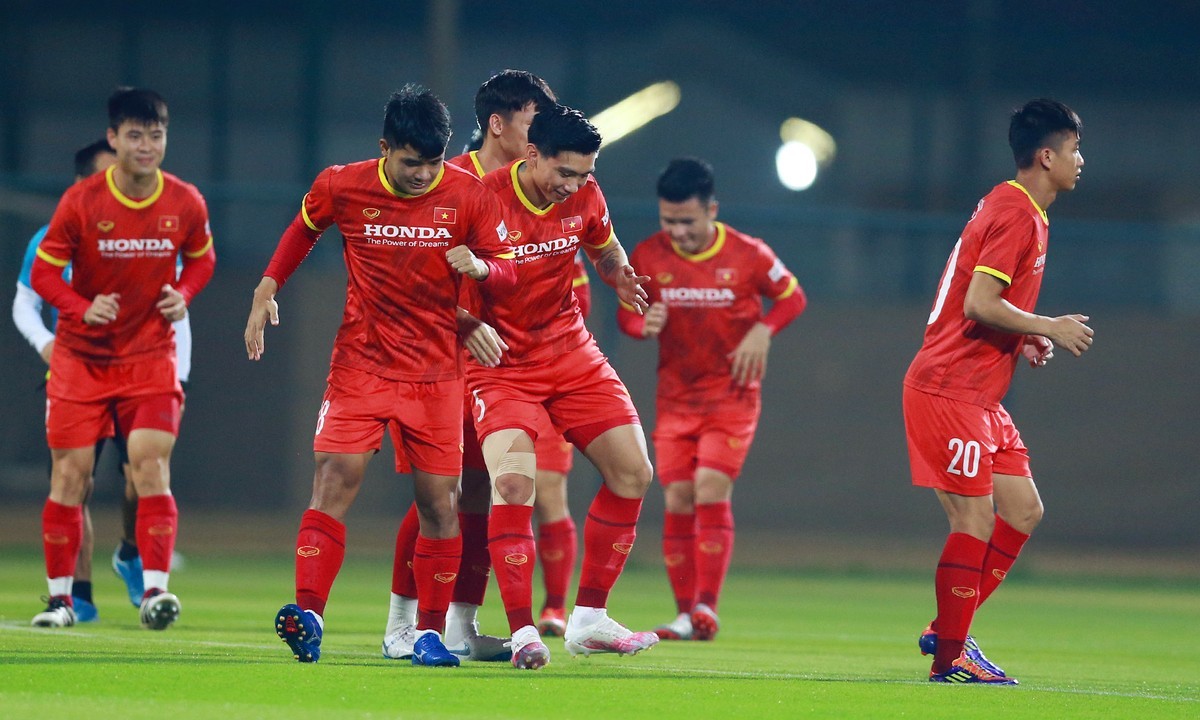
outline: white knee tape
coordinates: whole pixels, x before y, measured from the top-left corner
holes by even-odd
[[[482,453],[491,478],[493,482],[503,474],[512,473],[519,474],[532,479],[536,477],[536,453],[532,452],[512,450],[513,441],[525,434],[521,429],[503,429],[486,436],[482,444]]]

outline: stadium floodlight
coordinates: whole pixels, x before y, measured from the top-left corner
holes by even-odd
[[[635,131],[655,119],[672,111],[679,104],[681,93],[678,85],[671,81],[661,81],[636,92],[608,108],[592,116],[591,121],[601,134],[606,146]]]
[[[782,144],[776,154],[776,168],[780,183],[790,190],[799,191],[808,189],[816,180],[820,170],[832,163],[836,153],[836,143],[829,133],[814,123],[795,117],[786,120],[781,126],[780,133]]]

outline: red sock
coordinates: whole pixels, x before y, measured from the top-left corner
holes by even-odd
[[[1030,535],[1019,532],[1006,522],[997,514],[995,518],[994,530],[988,544],[988,550],[983,562],[978,605],[982,604],[1002,582]]]
[[[546,595],[544,606],[548,608],[565,609],[565,597],[569,587],[577,552],[577,540],[576,527],[572,518],[568,516],[561,520],[539,525],[538,546],[537,551],[542,566]]]
[[[945,672],[960,655],[978,602],[981,567],[987,550],[987,543],[965,533],[951,533],[948,537],[938,564],[935,579],[937,614],[935,623],[938,633],[937,651],[933,665],[933,672]]]
[[[452,601],[478,606],[483,604],[491,569],[491,559],[488,547],[488,514],[459,512],[459,518],[462,541],[462,557],[453,591]]]
[[[598,608],[606,608],[608,596],[616,582],[633,547],[636,536],[636,525],[642,504],[642,498],[623,498],[614,494],[606,485],[602,484],[589,509],[584,529],[584,554],[576,605]]]
[[[346,533],[344,524],[327,514],[310,508],[303,513],[300,528],[297,536],[296,563],[296,600],[300,607],[324,615],[331,588],[344,560]]]
[[[696,535],[696,516],[691,514],[665,512],[662,545],[664,563],[679,613],[690,613],[694,604],[696,591],[695,545]]]
[[[417,586],[418,607],[416,628],[420,630],[435,630],[440,633],[444,632],[446,614],[454,588],[462,553],[462,534],[447,539],[434,539],[419,535],[416,544],[413,563],[413,572]]]
[[[412,564],[419,531],[419,518],[415,502],[408,510],[401,523],[397,532],[393,562],[392,593],[410,598],[417,598],[417,588],[414,578]]]
[[[705,604],[715,610],[723,583],[730,563],[734,542],[734,522],[730,501],[724,501],[719,503],[696,505],[696,518],[695,569],[697,589],[697,602]]]
[[[489,551],[512,633],[533,622],[532,611],[532,582],[535,559],[535,544],[532,529],[532,507],[521,505],[493,505],[489,521]]]
[[[178,526],[178,510],[173,496],[169,494],[139,497],[135,532],[139,553],[142,560],[143,570],[169,572]]]
[[[69,506],[47,499],[44,505],[42,516],[42,534],[47,577],[52,579],[70,577],[74,577],[83,530],[82,506]]]

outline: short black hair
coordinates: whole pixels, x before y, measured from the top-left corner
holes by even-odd
[[[118,87],[108,99],[108,108],[109,126],[115,131],[126,121],[132,121],[144,125],[152,125],[158,123],[166,126],[169,121],[167,103],[156,91],[144,88]]]
[[[1082,124],[1080,118],[1072,109],[1060,102],[1048,99],[1036,99],[1028,102],[1022,107],[1013,111],[1010,119],[1009,142],[1018,169],[1024,169],[1032,166],[1036,152],[1043,147],[1047,147],[1053,142],[1060,142],[1063,134],[1072,133],[1078,137]]]
[[[553,157],[564,151],[585,154],[598,153],[602,140],[600,133],[586,118],[582,112],[557,103],[540,110],[535,116],[528,132],[528,140],[544,155]]]
[[[707,161],[693,157],[674,158],[661,173],[657,183],[657,196],[670,202],[682,203],[693,197],[697,197],[702,205],[706,205],[713,199],[715,182],[713,168]]]
[[[423,158],[433,158],[444,155],[451,133],[451,117],[446,107],[428,88],[415,84],[408,84],[392,94],[386,106],[382,137],[394,149],[410,146]]]
[[[541,78],[527,71],[510,69],[506,69],[494,75],[482,84],[475,95],[474,105],[478,128],[486,128],[491,114],[499,114],[507,120],[511,118],[513,113],[521,111],[530,103],[534,103],[538,110],[554,103],[557,98],[546,82]]]
[[[103,153],[116,154],[106,139],[103,138],[78,150],[74,156],[75,177],[86,177],[95,173],[97,169],[95,163],[97,156]]]

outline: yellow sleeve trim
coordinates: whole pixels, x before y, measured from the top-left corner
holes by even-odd
[[[589,284],[589,278],[586,276],[581,276],[573,279],[572,283],[572,287],[578,287],[584,285]]]
[[[592,245],[588,243],[581,243],[595,250],[603,249],[616,240],[615,229],[610,229],[610,233],[607,239],[602,243],[598,245]]]
[[[632,312],[636,312],[636,308],[633,306],[624,302],[624,301],[618,299],[619,306],[622,308]]]
[[[315,232],[323,232],[323,230],[314,224],[307,212],[306,205],[308,194],[306,194],[304,200],[302,200],[301,212],[303,220],[308,227]]]
[[[1012,282],[1011,277],[1004,273],[989,267],[979,265],[974,268],[974,272],[978,272],[990,275],[1003,281],[1007,285],[1011,285]]]
[[[207,242],[200,250],[192,252],[185,252],[184,255],[189,258],[194,259],[201,257],[208,253],[213,244],[213,240],[212,236],[209,236]]]
[[[36,250],[36,255],[44,261],[56,267],[64,268],[70,264],[70,260],[61,260],[47,253],[39,247]]]
[[[515,259],[515,252],[509,252],[508,253],[500,254],[493,257],[500,259]]]
[[[782,293],[773,299],[775,301],[783,300],[792,295],[798,287],[798,281],[793,275],[789,280],[787,287]]]

